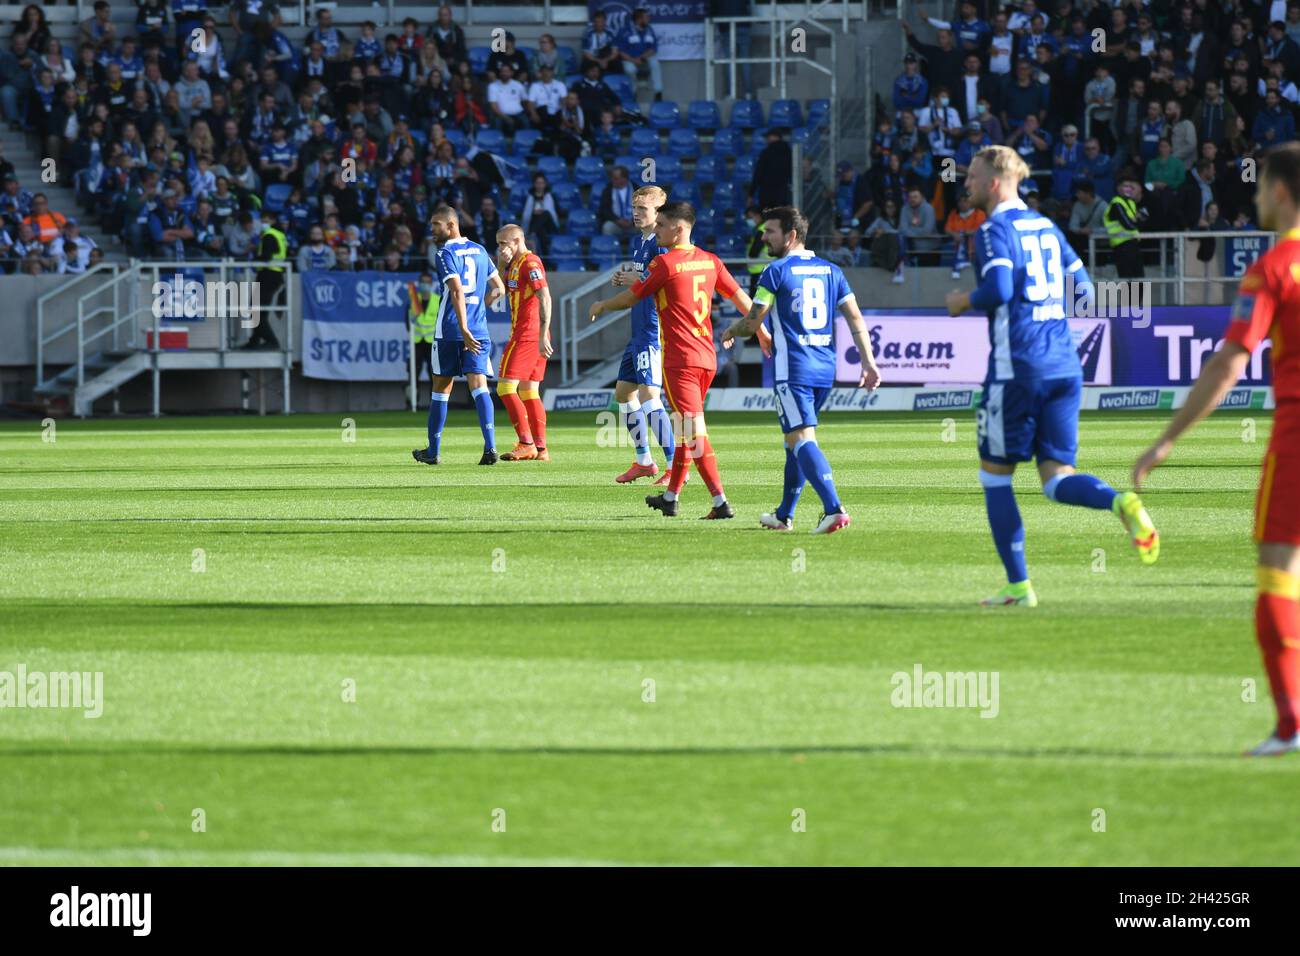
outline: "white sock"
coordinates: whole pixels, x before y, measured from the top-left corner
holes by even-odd
[[[663,493],[664,500],[667,502],[672,502],[676,501],[678,497],[676,493],[669,489]]]
[[[719,507],[727,502],[727,500],[724,494],[719,494],[712,497],[712,502],[715,507]]]

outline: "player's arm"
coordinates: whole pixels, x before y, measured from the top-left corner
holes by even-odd
[[[979,285],[973,293],[955,290],[946,295],[946,303],[950,316],[958,316],[973,309],[981,311],[989,311],[1010,301],[1014,293],[1013,274],[1013,261],[1003,233],[991,222],[981,227],[978,248],[982,255],[982,262]]]
[[[770,309],[773,298],[772,293],[760,284],[747,312],[724,331],[722,337],[723,346],[729,348],[735,339],[747,339],[763,328],[763,321]]]
[[[1167,458],[1179,437],[1214,410],[1227,392],[1241,378],[1252,353],[1266,337],[1272,324],[1276,308],[1276,298],[1268,286],[1266,272],[1253,266],[1241,282],[1224,343],[1206,364],[1184,403],[1161,436],[1135,463],[1132,478],[1137,489],[1150,472]]]
[[[550,328],[552,313],[552,300],[550,291],[548,286],[544,285],[535,292],[538,298],[539,320],[539,353],[548,358],[552,356],[553,350],[550,335]]]
[[[506,291],[504,283],[499,272],[495,268],[488,278],[488,290],[484,300],[485,307],[490,308],[496,300],[505,295]]]
[[[868,329],[854,296],[851,293],[840,302],[839,309],[849,325],[852,337],[861,359],[862,374],[858,386],[873,391],[882,384],[882,377],[876,363]]]

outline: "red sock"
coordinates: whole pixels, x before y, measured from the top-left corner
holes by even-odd
[[[675,495],[679,495],[685,483],[690,467],[690,455],[685,443],[680,443],[676,447],[672,461],[668,489],[672,491]]]
[[[531,433],[538,448],[546,448],[546,414],[543,403],[538,392],[532,391],[525,395],[520,393],[527,411],[527,419],[531,425]]]
[[[1276,733],[1283,738],[1296,734],[1300,715],[1300,602],[1294,597],[1265,589],[1264,577],[1261,573],[1261,587],[1256,604],[1256,634],[1269,680],[1278,718]],[[1271,570],[1260,568],[1261,572]]]
[[[710,493],[715,496],[723,495],[723,488],[717,466],[716,456],[707,435],[699,435],[695,440],[694,456],[700,473]]]
[[[533,442],[533,437],[529,427],[528,415],[524,403],[516,392],[510,392],[499,396],[517,433],[518,441],[522,444],[529,444]]]

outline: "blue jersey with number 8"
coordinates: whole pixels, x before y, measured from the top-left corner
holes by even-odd
[[[836,369],[836,356],[833,342],[835,313],[840,305],[853,295],[840,268],[806,250],[801,250],[770,263],[759,278],[755,301],[768,306],[767,318],[770,322],[773,344],[774,381],[820,387],[833,386]]]
[[[986,382],[1027,381],[1083,376],[1067,317],[1067,299],[1075,300],[1090,282],[1081,260],[1052,221],[1017,200],[1001,203],[980,229],[977,245],[977,266],[981,284],[993,269],[1010,269],[1012,297],[989,312],[990,351]]]

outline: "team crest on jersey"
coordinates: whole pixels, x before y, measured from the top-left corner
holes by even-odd
[[[529,278],[534,281],[540,281],[542,277],[540,270],[534,268],[529,270]]]

